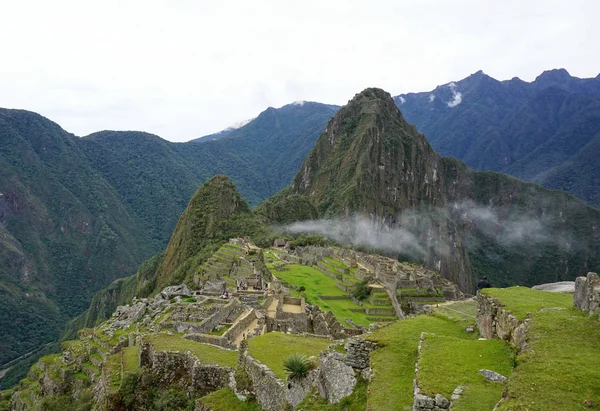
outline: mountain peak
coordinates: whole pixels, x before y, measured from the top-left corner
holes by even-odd
[[[237,235],[245,235],[249,233],[238,232],[236,220],[250,214],[250,208],[237,192],[236,187],[225,175],[216,175],[204,183],[194,194],[179,220],[168,245],[163,263],[157,273],[157,290],[174,281],[180,281],[188,276],[185,264],[207,245],[212,242],[225,241],[229,235],[228,230],[232,230]]]
[[[327,215],[336,215],[354,212],[373,213],[380,217],[389,214],[394,215],[414,199],[409,196],[388,201],[389,187],[400,187],[407,184],[404,177],[408,171],[423,167],[429,168],[427,178],[423,172],[418,178],[432,179],[431,164],[435,164],[438,159],[423,136],[417,133],[415,127],[408,124],[396,106],[390,94],[378,88],[368,88],[357,94],[335,115],[319,138],[315,147],[292,182],[292,193],[310,196],[320,207],[320,211]],[[390,207],[380,207],[386,203]]]
[[[571,78],[571,76],[567,70],[563,68],[558,69],[546,70],[538,76],[535,80],[536,82],[540,81],[561,82],[565,81]]]

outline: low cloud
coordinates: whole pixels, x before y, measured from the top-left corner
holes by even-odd
[[[447,106],[451,108],[456,106],[460,104],[462,101],[462,94],[456,90],[457,86],[454,82],[452,82],[448,84],[448,86],[451,90],[453,94],[453,97],[451,101],[447,102]]]
[[[462,246],[472,249],[480,247],[478,237],[490,238],[505,247],[536,244],[552,244],[567,248],[571,247],[569,235],[555,227],[555,219],[547,215],[541,217],[525,212],[502,210],[495,207],[479,205],[470,201],[450,204],[447,208],[424,209],[405,211],[395,218],[379,219],[374,216],[356,215],[351,217],[297,222],[280,228],[282,231],[295,234],[306,233],[320,234],[341,244],[368,247],[385,252],[402,254],[421,261],[432,251],[439,257],[449,255],[455,246],[455,228],[461,226],[476,235],[462,236]]]

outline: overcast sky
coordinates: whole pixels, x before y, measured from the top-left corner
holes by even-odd
[[[171,141],[185,141],[223,129],[234,123],[255,116],[269,106],[278,107],[301,99],[343,105],[356,93],[369,86],[382,87],[394,95],[408,92],[429,91],[437,85],[464,78],[480,69],[500,81],[517,76],[529,82],[546,69],[563,67],[577,77],[595,77],[600,71],[600,0],[487,1],[483,0],[419,1],[340,0],[300,1],[178,1],[0,0],[0,107],[26,109],[40,113],[80,137],[104,129],[148,131]]]

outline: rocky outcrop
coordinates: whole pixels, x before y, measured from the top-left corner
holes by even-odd
[[[589,272],[586,277],[578,277],[575,282],[574,305],[581,310],[586,311],[591,315],[596,315],[600,316],[600,278],[597,273]]]
[[[529,320],[528,318],[522,321],[519,320],[499,303],[485,294],[480,292],[477,296],[477,313],[476,322],[482,337],[488,339],[496,337],[510,342],[522,350],[526,346],[527,331]]]
[[[537,290],[552,292],[569,293],[574,293],[575,289],[575,281],[564,281],[560,282],[542,284],[533,286],[532,289]]]
[[[169,286],[163,289],[155,298],[160,298],[168,300],[177,296],[182,297],[188,297],[193,295],[193,290],[184,284],[173,286]]]
[[[329,403],[337,403],[343,398],[353,393],[357,380],[353,368],[345,363],[343,354],[338,353],[331,353],[322,360],[319,377],[319,391],[322,397],[326,398]]]

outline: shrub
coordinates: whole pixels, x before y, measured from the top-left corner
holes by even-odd
[[[305,356],[298,354],[292,354],[284,360],[283,366],[285,371],[291,379],[296,378],[301,378],[307,375],[308,373],[313,367],[312,363]]]
[[[355,285],[352,291],[352,296],[356,299],[360,301],[365,300],[370,297],[371,289],[372,288],[368,287],[368,281],[365,280],[360,282]]]

